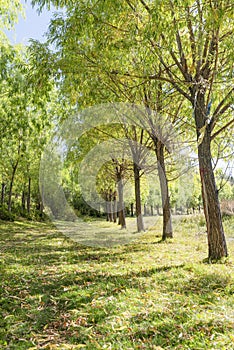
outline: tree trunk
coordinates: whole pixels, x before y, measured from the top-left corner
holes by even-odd
[[[4,205],[5,195],[6,184],[4,183],[2,183],[1,188],[1,206],[3,206]]]
[[[206,109],[204,101],[204,93],[198,92],[196,99],[196,104],[194,112],[197,131],[198,147],[199,168],[201,181],[204,212],[206,221],[208,244],[208,258],[210,261],[214,260],[218,260],[228,255],[226,242],[223,227],[217,189],[212,165],[211,144],[211,127],[206,118]]]
[[[153,216],[154,215],[153,206],[152,204],[151,206],[151,216]]]
[[[117,196],[116,192],[114,192],[113,197],[113,220],[115,224],[117,220],[117,205],[116,194]]]
[[[37,204],[36,207],[40,214],[40,218],[41,217],[43,216],[43,212],[44,208],[42,199],[40,193],[37,200]]]
[[[123,184],[122,180],[121,173],[117,173],[118,189],[118,210],[119,224],[121,225],[121,229],[122,229],[126,228],[126,224],[125,215],[124,207],[123,190]]]
[[[42,183],[41,191],[39,192],[37,200],[37,208],[39,211],[41,217],[43,217],[44,206],[43,202],[44,194],[43,196],[44,192],[44,184]]]
[[[137,225],[137,231],[139,232],[144,231],[143,214],[142,216],[141,202],[140,183],[140,170],[137,164],[134,163],[134,174],[135,192],[136,209]]]
[[[28,214],[30,214],[31,204],[31,179],[29,176],[28,181],[28,185],[27,200],[27,210]]]
[[[110,190],[109,195],[109,214],[110,222],[113,222],[113,200],[112,202],[113,197],[112,199],[113,195],[112,190]]]
[[[156,205],[156,209],[158,217],[160,215],[159,206],[160,205]]]
[[[131,203],[130,207],[130,211],[131,215],[130,213],[131,217],[134,217],[134,205],[135,204]]]
[[[158,172],[160,183],[161,196],[163,212],[163,229],[162,240],[166,240],[168,238],[173,238],[172,222],[169,193],[168,186],[168,181],[166,175],[165,167],[164,152],[165,147],[161,141],[155,138],[154,139],[155,149],[157,160],[158,168]]]
[[[21,203],[22,210],[24,213],[26,208],[25,201],[26,201],[25,194],[25,185],[22,192]]]
[[[106,206],[106,221],[109,221],[109,206],[108,197],[108,193],[106,192],[105,191],[104,195]]]
[[[222,223],[221,212],[219,203],[217,187],[216,186],[214,174],[211,161],[210,138],[207,131],[202,143],[199,145],[198,150],[199,166],[202,189],[202,196],[203,200],[204,212],[206,220],[208,243],[208,258],[211,260],[218,260],[228,255],[225,237]]]
[[[15,175],[18,165],[19,160],[18,159],[15,165],[14,165],[11,178],[10,183],[9,191],[8,204],[8,211],[10,214],[12,207],[12,195],[13,187],[15,176]]]

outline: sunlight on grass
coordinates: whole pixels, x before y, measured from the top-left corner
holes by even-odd
[[[158,220],[156,226],[151,228],[129,244],[102,248],[81,245],[58,232],[51,224],[42,224],[30,222],[0,223],[1,257],[0,264],[1,282],[0,349],[12,349],[126,349],[233,349],[234,319],[233,304],[234,282],[233,265],[234,247],[233,218],[224,220],[230,257],[225,263],[215,265],[201,263],[207,255],[207,242],[201,217],[175,217],[175,238],[161,243],[161,219]],[[94,225],[101,230],[111,227],[106,222],[99,221]]]
[[[136,218],[127,218],[126,221],[127,225],[127,229],[121,229],[119,225],[104,221],[90,221],[88,222],[81,219],[77,219],[76,221],[55,221],[53,222],[57,229],[66,236],[74,241],[87,246],[100,247],[110,247],[127,244],[141,237],[142,233],[138,233],[136,230]],[[145,231],[152,229],[156,223],[159,227],[161,218],[155,217],[146,217],[144,221],[145,227]]]

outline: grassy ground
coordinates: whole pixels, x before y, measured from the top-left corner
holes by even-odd
[[[180,349],[204,350],[203,349],[225,350],[234,348],[234,239],[234,220],[225,221],[230,258],[225,264],[208,265],[201,262],[207,255],[207,246],[202,219],[189,217],[175,218],[175,238],[167,242],[160,242],[161,223],[130,244],[109,248],[86,247],[65,237],[48,224],[27,222],[4,223],[0,221],[0,249],[1,253],[0,268],[1,279],[0,312],[0,349],[28,349]]]

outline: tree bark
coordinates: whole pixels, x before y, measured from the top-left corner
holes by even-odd
[[[106,221],[109,221],[109,206],[108,197],[108,193],[103,191],[105,201],[106,209]]]
[[[25,185],[22,192],[21,203],[22,210],[24,213],[26,208],[25,201],[26,201],[25,194]]]
[[[2,183],[1,188],[1,206],[5,205],[4,204],[5,198],[5,194],[6,184],[4,183]]]
[[[44,207],[43,198],[44,200],[44,184],[42,183],[41,191],[39,191],[37,201],[37,209],[39,210],[40,216],[41,217],[43,217]]]
[[[166,175],[165,165],[164,150],[165,148],[162,142],[156,138],[154,138],[155,151],[156,153],[158,168],[158,172],[160,184],[161,196],[163,212],[163,229],[162,240],[166,240],[168,238],[173,238],[172,220],[169,195],[168,182]]]
[[[117,205],[116,194],[117,196],[116,190],[113,194],[113,220],[115,224],[117,220]]]
[[[113,222],[113,212],[112,197],[112,191],[110,190],[108,194],[108,213],[109,221],[112,222]]]
[[[27,200],[27,210],[28,214],[30,214],[31,206],[31,179],[29,176],[28,181],[28,185]]]
[[[159,205],[156,205],[156,207],[157,215],[160,216]]]
[[[12,173],[11,179],[10,182],[9,190],[8,205],[8,211],[10,214],[12,207],[12,195],[13,187],[15,176],[16,171],[18,166],[19,160],[20,159],[18,159],[13,168]]]
[[[206,110],[204,100],[204,94],[198,92],[196,100],[196,107],[194,111],[196,126],[197,130],[198,148],[199,169],[201,181],[204,212],[206,221],[208,244],[208,258],[210,261],[218,260],[228,255],[227,247],[224,232],[218,195],[212,163],[211,146],[211,126],[206,119]]]
[[[144,231],[143,214],[142,216],[141,202],[140,183],[140,170],[138,165],[134,163],[134,174],[135,192],[136,209],[137,225],[137,231],[139,232]]]
[[[202,196],[203,200],[204,212],[206,220],[208,243],[208,258],[211,260],[218,260],[228,255],[226,242],[223,227],[217,189],[211,160],[210,139],[208,135],[206,135],[203,140],[203,142],[199,145],[198,150],[199,166],[202,189]]]
[[[44,208],[42,199],[40,194],[39,193],[37,201],[37,205],[36,207],[39,212],[41,217],[43,216],[43,212]]]
[[[131,203],[130,207],[130,211],[131,215],[130,213],[131,217],[134,217],[134,205],[135,204]]]
[[[121,225],[121,229],[122,229],[126,228],[126,224],[125,215],[124,207],[123,190],[123,184],[122,179],[121,172],[117,172],[118,190],[118,210],[119,224]]]
[[[144,216],[147,216],[147,208],[145,203],[144,206]]]

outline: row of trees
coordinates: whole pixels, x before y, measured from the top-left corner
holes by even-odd
[[[61,102],[61,96],[52,79],[48,79],[47,84],[43,86],[40,80],[40,72],[34,70],[34,58],[27,49],[19,45],[12,46],[3,31],[1,32],[0,61],[1,72],[0,79],[0,182],[0,218],[13,218],[16,213],[29,217],[38,216],[43,216],[43,205],[39,189],[39,171],[41,155],[45,145],[49,138],[53,128],[58,122],[58,116],[63,117],[68,109]],[[2,28],[9,28],[14,23],[17,13],[17,5],[13,10],[6,1],[5,6],[2,5],[1,11],[5,16],[3,15],[1,24]]]
[[[203,0],[171,1],[126,0],[93,2],[83,0],[75,4],[71,1],[34,0],[41,7],[52,4],[56,6],[65,7],[66,14],[55,17],[51,22],[48,40],[56,45],[57,51],[54,56],[54,63],[62,72],[64,79],[64,86],[69,93],[82,107],[102,101],[123,101],[133,103],[140,103],[151,110],[155,110],[157,115],[163,115],[173,121],[185,114],[183,131],[197,139],[197,149],[204,210],[206,219],[210,260],[227,256],[227,248],[224,234],[212,160],[212,156],[220,136],[228,138],[231,133],[234,120],[232,111],[233,101],[233,49],[232,45],[233,15],[233,1],[212,0],[208,2]],[[165,146],[155,134],[156,126],[150,114],[147,119],[157,158],[165,175],[164,158]],[[164,207],[164,223],[168,223],[164,230],[165,236],[171,236],[170,214],[167,188],[165,184],[162,192]]]
[[[153,1],[141,0],[101,0],[97,2],[83,0],[76,3],[68,0],[35,0],[31,2],[41,9],[52,4],[64,11],[55,15],[50,24],[47,45],[33,42],[30,49],[30,58],[34,71],[32,80],[35,85],[25,84],[36,88],[30,96],[35,96],[33,103],[38,103],[38,96],[45,96],[46,110],[52,111],[48,106],[48,97],[52,92],[51,84],[52,80],[58,87],[63,100],[68,101],[76,110],[104,102],[127,103],[133,106],[140,106],[135,114],[128,110],[128,124],[123,115],[116,124],[112,121],[106,128],[103,116],[99,115],[99,125],[93,125],[93,130],[83,133],[80,138],[66,153],[65,169],[69,169],[68,179],[64,184],[69,183],[67,193],[80,191],[79,185],[70,179],[79,176],[78,164],[81,164],[85,154],[100,142],[124,136],[127,141],[130,154],[126,159],[120,156],[111,157],[97,173],[97,191],[105,197],[111,188],[114,193],[117,187],[105,186],[111,182],[118,183],[119,214],[123,205],[122,191],[124,182],[133,180],[138,231],[143,230],[141,195],[145,192],[141,187],[147,174],[157,171],[158,183],[163,211],[163,240],[173,235],[171,216],[171,208],[176,191],[176,179],[181,175],[184,165],[175,166],[175,153],[178,134],[180,144],[186,144],[192,154],[196,152],[198,157],[202,202],[206,220],[210,260],[219,259],[228,254],[223,228],[214,170],[216,161],[220,156],[230,158],[233,150],[233,50],[232,43],[233,21],[233,10],[232,1],[212,0],[208,2],[201,0]],[[86,113],[78,115],[81,125],[88,122]],[[61,106],[61,101],[56,100],[58,110]],[[146,157],[152,160],[145,167]],[[27,103],[26,112],[33,110]],[[26,134],[22,133],[22,140],[26,140]],[[49,125],[53,118],[48,114]],[[185,198],[189,191],[183,189]],[[52,43],[53,51],[49,50]],[[46,130],[43,125],[41,130]]]

